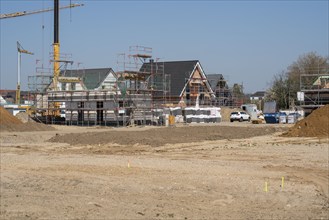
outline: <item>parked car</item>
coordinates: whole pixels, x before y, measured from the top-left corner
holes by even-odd
[[[232,112],[230,116],[230,120],[231,122],[236,121],[242,122],[243,121],[250,121],[251,118],[250,115],[245,112]]]

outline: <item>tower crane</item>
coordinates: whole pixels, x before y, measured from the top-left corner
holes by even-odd
[[[54,32],[53,53],[53,89],[57,91],[58,76],[59,78],[60,70],[60,54],[59,33],[59,10],[61,9],[72,8],[80,6],[84,6],[84,4],[71,4],[67,6],[59,7],[59,0],[54,0],[54,7],[41,10],[30,11],[16,12],[17,13],[2,14],[0,15],[0,19],[12,18],[26,15],[30,15],[54,10]],[[58,103],[53,107],[58,108],[59,108]]]
[[[33,53],[26,50],[22,47],[18,41],[17,42],[18,59],[17,74],[17,79],[16,96],[16,104],[20,105],[20,79],[21,63],[21,55],[22,53],[26,54],[33,55]]]
[[[0,14],[0,19],[4,19],[18,17],[26,15],[30,15],[40,13],[52,11],[55,9],[52,7],[48,8],[39,10],[27,11],[18,12],[5,14]],[[59,7],[59,9],[63,9],[72,8],[82,6],[85,4],[70,4],[70,5]]]
[[[58,79],[60,71],[60,64],[59,66],[60,61],[59,57],[60,53],[59,34],[59,10],[62,9],[73,8],[75,7],[84,6],[84,4],[72,4],[65,6],[59,7],[59,0],[54,0],[54,7],[40,10],[28,11],[18,12],[6,14],[2,14],[0,15],[0,19],[14,18],[16,17],[35,14],[45,12],[54,11],[54,32],[53,53],[53,85],[55,91],[57,87],[57,85]]]

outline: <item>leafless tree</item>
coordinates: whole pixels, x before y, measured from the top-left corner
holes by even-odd
[[[278,108],[283,109],[289,108],[291,102],[295,102],[297,98],[297,92],[300,91],[300,76],[303,74],[309,74],[307,75],[316,74],[321,74],[328,73],[329,65],[329,61],[328,57],[323,57],[314,52],[310,52],[301,56],[287,68],[287,70],[280,73],[274,76],[270,89],[268,89],[267,94],[265,98],[266,101],[274,100],[277,102]],[[307,79],[313,82],[316,78],[316,75],[314,78],[308,77]]]

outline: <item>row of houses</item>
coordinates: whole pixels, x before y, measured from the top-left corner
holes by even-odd
[[[148,58],[148,62],[144,62],[137,71],[127,70],[114,72],[112,68],[106,68],[75,70],[62,70],[56,88],[51,84],[48,85],[45,93],[41,94],[37,98],[37,109],[42,112],[50,112],[57,109],[60,103],[61,112],[65,112],[66,123],[72,123],[81,122],[91,124],[89,123],[105,124],[113,122],[123,124],[127,121],[152,121],[153,110],[168,107],[178,106],[183,107],[199,105],[204,106],[242,105],[242,102],[235,99],[223,76],[219,74],[207,75],[204,70],[199,60],[160,62],[156,62]]]
[[[198,96],[200,104],[209,105],[215,105],[228,106],[240,105],[239,101],[234,99],[232,92],[222,74],[209,74],[207,75],[201,65],[200,61],[196,60],[189,61],[177,61],[156,63],[163,68],[163,72],[160,74],[155,74],[152,84],[157,86],[147,88],[149,89],[153,89],[152,95],[153,99],[162,100],[175,105],[182,105],[187,106],[194,105]],[[60,72],[62,73],[58,80],[58,85],[56,91],[80,91],[84,90],[109,91],[113,91],[114,94],[120,85],[120,73],[114,72],[112,68],[100,68],[96,69],[70,70]],[[140,73],[147,72],[150,68],[151,62],[147,63],[144,63],[140,70]],[[137,90],[143,86],[141,82],[146,80],[140,80],[139,88],[133,88]],[[127,82],[124,86],[128,89],[131,88],[132,84],[128,85]]]
[[[62,70],[55,88],[51,81],[42,91],[39,91],[37,95],[34,94],[37,112],[43,115],[54,115],[54,111],[58,111],[59,107],[67,123],[72,124],[82,123],[83,124],[105,124],[116,123],[125,124],[125,122],[137,121],[139,123],[152,122],[152,118],[159,109],[178,106],[182,107],[195,106],[241,106],[243,97],[237,97],[227,83],[222,74],[206,74],[199,60],[160,62],[156,62],[148,58],[148,62],[144,62],[137,71],[127,70],[119,71],[115,72],[112,68],[103,68],[72,70]],[[237,86],[242,92],[242,87]]]

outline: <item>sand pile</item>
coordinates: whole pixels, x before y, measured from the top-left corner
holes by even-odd
[[[20,112],[15,115],[15,117],[19,119],[19,120],[24,123],[31,122],[35,122],[31,119],[29,119],[29,115],[25,112]]]
[[[282,136],[289,137],[329,137],[329,105],[325,105],[325,106],[315,110],[308,116],[302,120],[296,123],[293,127],[289,129],[290,130],[282,135]]]
[[[2,107],[0,107],[0,124],[1,128],[5,128],[9,127],[13,125],[19,125],[23,123],[17,118],[12,115],[6,110]]]
[[[0,107],[0,131],[14,131],[18,132],[31,131],[45,131],[56,130],[52,127],[48,126],[44,124],[32,122],[23,123],[23,122],[14,116],[12,115],[6,110],[2,107]]]

